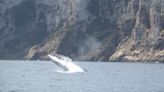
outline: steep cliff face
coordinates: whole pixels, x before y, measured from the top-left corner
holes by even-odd
[[[38,7],[42,5],[38,5],[37,7],[34,0],[21,1],[21,0],[16,1],[10,0],[1,0],[0,7],[1,12],[0,13],[1,17],[1,21],[0,24],[4,24],[0,27],[1,34],[0,35],[0,51],[1,49],[0,55],[1,59],[19,59],[26,55],[29,48],[34,45],[37,44],[38,44],[46,37],[48,33],[47,30],[47,26],[46,22],[47,20],[45,15],[46,11],[46,9],[44,12],[44,8],[46,8],[46,6]]]
[[[163,20],[163,8],[164,2],[159,0],[141,0],[138,2],[139,6],[136,14],[135,21],[135,25],[133,29],[132,28],[132,33],[130,37],[120,45],[119,45],[117,50],[116,51],[110,58],[110,60],[115,61],[125,60],[126,61],[136,61],[147,62],[158,61],[163,62],[164,60],[164,43]],[[133,4],[132,6],[134,6]]]
[[[134,54],[134,52],[141,52],[147,53],[151,51],[152,55],[162,53],[164,47],[163,40],[163,33],[162,29],[163,23],[163,16],[161,16],[161,7],[160,0],[99,0],[19,0],[15,1],[11,0],[1,0],[0,3],[0,51],[0,59],[46,59],[46,55],[51,52],[55,52],[69,56],[77,60],[97,60],[108,61],[110,56],[113,55],[109,60],[116,61],[120,59],[124,59]],[[163,59],[163,56],[160,56],[160,59]],[[148,57],[143,59],[149,60]],[[142,58],[138,58],[139,61]],[[120,55],[118,54],[123,53]]]

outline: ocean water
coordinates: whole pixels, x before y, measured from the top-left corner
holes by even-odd
[[[0,61],[0,92],[164,92],[164,64],[157,64],[135,63],[121,63],[99,62],[74,62],[77,64],[86,69],[87,69],[87,72],[81,73],[68,74],[64,74],[56,72],[56,71],[59,67],[55,65],[55,64],[51,62],[39,61]]]

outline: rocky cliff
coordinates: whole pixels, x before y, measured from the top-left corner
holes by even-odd
[[[55,52],[69,56],[76,60],[84,60],[119,61],[123,60],[138,61],[164,61],[164,33],[163,29],[164,23],[163,9],[164,11],[162,0],[19,0],[15,1],[11,0],[0,0],[0,54],[0,59],[46,59],[46,56],[48,53]]]
[[[126,61],[134,61],[149,62],[153,62],[151,61],[158,62],[164,62],[164,32],[163,27],[164,29],[163,23],[164,15],[164,1],[162,0],[139,0],[138,3],[138,8],[135,15],[135,24],[132,30],[132,32],[129,38],[125,39],[125,41],[119,45],[116,51],[110,58],[110,60],[115,61],[123,60]],[[134,4],[131,5],[134,6]]]

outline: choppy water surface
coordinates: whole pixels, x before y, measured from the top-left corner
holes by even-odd
[[[98,63],[92,62],[75,62],[79,65],[88,70],[88,72],[82,73],[68,74],[64,74],[58,73],[55,71],[58,67],[54,64],[52,62],[38,61],[0,61],[0,92],[164,92],[164,65],[162,64],[153,64],[131,63],[108,63],[102,62]]]

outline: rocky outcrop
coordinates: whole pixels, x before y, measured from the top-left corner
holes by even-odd
[[[139,2],[139,6],[138,10],[136,14],[136,18],[135,25],[132,31],[132,35],[123,43],[118,48],[116,51],[110,58],[111,61],[120,61],[118,60],[133,61],[150,62],[154,61],[163,62],[164,60],[164,48],[163,41],[164,41],[162,24],[161,24],[163,21],[163,15],[161,11],[163,10],[162,6],[160,5],[164,4],[164,2],[162,2],[159,0],[154,1],[154,0],[147,1],[145,0],[140,0]]]
[[[0,0],[0,44],[0,59],[47,59],[47,54],[51,52],[55,52],[71,57],[76,60],[92,60],[111,61],[132,60],[136,61],[140,60],[145,61],[163,60],[163,50],[164,46],[163,41],[163,17],[161,12],[163,8],[161,8],[162,6],[161,0],[95,0],[19,0],[15,1],[11,0]]]

